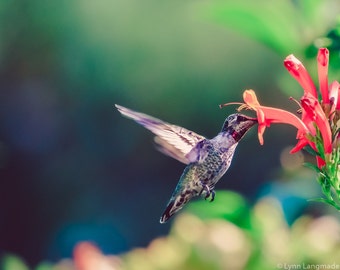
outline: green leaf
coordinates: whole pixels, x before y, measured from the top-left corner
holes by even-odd
[[[308,145],[304,147],[303,150],[310,154],[310,155],[315,156],[320,156],[320,154],[313,149],[310,145]]]
[[[307,162],[303,163],[303,165],[304,166],[313,170],[317,172],[318,173],[322,173],[322,172],[318,167],[317,165]]]
[[[340,210],[340,205],[339,207],[336,203],[335,205],[335,202],[324,198],[317,198],[313,199],[309,199],[308,201],[312,201],[324,203],[332,206],[338,210]]]
[[[300,21],[301,15],[294,5],[291,1],[260,1],[220,1],[212,7],[212,16],[215,21],[225,24],[234,29],[236,29],[253,38],[258,40],[280,53],[287,54],[293,50],[295,51],[302,47],[303,43],[302,36],[299,29],[296,25],[297,21]]]
[[[325,177],[320,176],[318,180],[322,188],[322,191],[324,194],[328,199],[328,200],[333,201],[333,199],[331,193],[331,187],[329,183]]]
[[[319,128],[316,128],[317,132],[317,134],[315,142],[316,147],[320,157],[323,159],[325,159],[324,146],[323,139],[322,141],[322,136],[318,129]]]

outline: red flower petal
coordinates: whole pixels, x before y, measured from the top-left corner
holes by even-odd
[[[317,60],[318,64],[318,76],[319,80],[320,90],[322,97],[322,103],[324,104],[328,104],[330,103],[328,89],[328,71],[329,53],[328,49],[324,48],[320,48],[318,52]]]
[[[290,153],[292,154],[297,152],[301,150],[310,143],[306,138],[301,138],[303,139],[300,139],[293,149],[291,149]]]
[[[259,125],[258,129],[258,133],[259,141],[262,146],[263,142],[263,135],[265,128],[270,126],[271,123],[282,123],[289,124],[295,126],[298,130],[298,139],[302,138],[309,131],[305,125],[298,117],[293,114],[289,112],[284,110],[271,107],[261,106],[258,101],[255,92],[252,90],[246,90],[243,95],[244,102],[248,105],[248,107],[256,111]]]
[[[316,123],[316,124],[319,129],[323,139],[324,149],[326,154],[328,154],[332,152],[332,135],[330,126],[327,118],[320,104],[317,99],[316,99],[311,95],[307,93],[307,94],[302,97],[301,101],[301,105],[306,113],[306,116],[311,120]]]
[[[317,156],[316,155],[317,164],[318,168],[321,168],[326,165],[326,163],[321,157]]]
[[[317,92],[314,84],[309,74],[306,69],[300,61],[293,55],[289,55],[284,61],[284,65],[291,75],[297,80],[304,90],[305,93],[309,93],[315,97],[316,99],[317,97]]]

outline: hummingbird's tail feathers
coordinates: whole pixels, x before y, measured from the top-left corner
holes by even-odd
[[[176,202],[176,200],[172,200],[174,201],[170,201],[168,205],[162,215],[160,219],[160,223],[162,223],[162,224],[166,222],[177,212],[183,208],[183,206],[188,202],[186,201],[180,202]]]
[[[176,196],[177,197],[172,197],[169,202],[160,219],[160,223],[164,223],[168,220],[177,212],[182,209],[185,204],[194,196],[198,194],[199,193],[194,193],[188,190],[187,190],[182,193]]]
[[[174,207],[174,201],[171,201],[168,205],[164,212],[163,213],[160,219],[160,223],[162,223],[162,224],[168,221],[168,220],[174,213],[174,211],[172,210]],[[179,210],[178,208],[177,212]]]

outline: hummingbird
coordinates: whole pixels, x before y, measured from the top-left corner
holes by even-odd
[[[168,123],[156,118],[143,113],[137,112],[116,104],[115,106],[122,115],[137,122],[156,135],[154,139],[158,150],[167,155],[187,165],[184,170],[174,191],[160,219],[160,223],[164,223],[184,206],[188,201],[194,197],[203,195],[205,199],[210,198],[211,203],[215,197],[215,185],[228,169],[231,163],[234,153],[239,141],[242,139],[249,129],[257,123],[257,119],[253,118],[237,113],[229,115],[225,120],[221,130],[214,138],[208,139],[194,132],[179,126]]]

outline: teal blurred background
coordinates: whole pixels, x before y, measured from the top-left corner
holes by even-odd
[[[333,57],[330,75],[339,80],[339,35],[338,16],[340,8],[337,1],[228,1],[171,1],[141,0],[14,1],[4,0],[0,4],[0,252],[17,254],[32,266],[43,260],[56,261],[70,256],[75,243],[82,240],[93,240],[107,253],[116,254],[147,244],[155,237],[167,234],[171,224],[159,225],[159,217],[185,166],[154,150],[151,135],[141,127],[121,116],[113,107],[116,103],[187,128],[208,137],[215,137],[227,115],[235,111],[235,106],[219,109],[218,104],[234,101],[242,101],[243,90],[251,88],[257,91],[261,104],[297,111],[297,105],[287,99],[290,95],[298,99],[303,91],[285,70],[282,61],[290,52],[302,59],[311,73],[315,74],[317,46],[329,46]],[[242,194],[251,205],[260,197],[270,194],[281,201],[288,224],[304,212],[319,215],[327,210],[320,204],[308,203],[306,199],[319,196],[319,190],[313,173],[300,166],[305,158],[301,153],[290,157],[286,148],[294,144],[296,132],[293,127],[277,125],[266,131],[264,147],[259,145],[256,130],[252,130],[238,147],[232,166],[217,186],[217,200],[220,190],[231,190]]]

